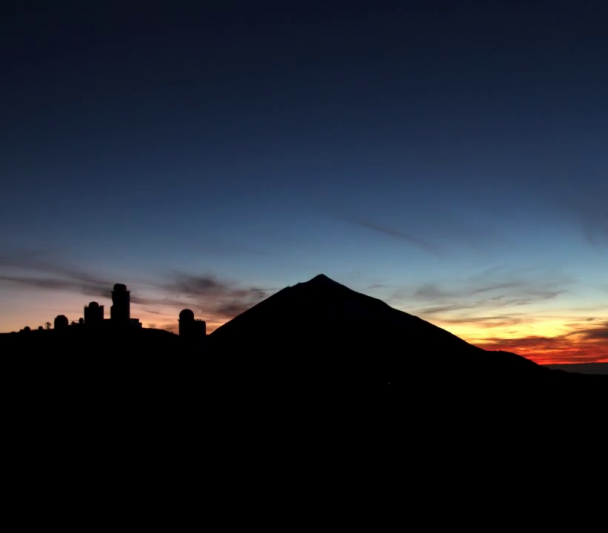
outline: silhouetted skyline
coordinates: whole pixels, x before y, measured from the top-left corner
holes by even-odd
[[[102,306],[92,301],[84,309],[84,317],[70,323],[65,315],[56,316],[53,329],[40,327],[35,332],[28,326],[18,332],[0,335],[0,349],[11,359],[23,353],[46,353],[84,356],[89,363],[94,361],[94,355],[109,351],[126,363],[143,355],[154,358],[159,355],[166,365],[168,359],[189,361],[205,371],[203,375],[217,385],[227,379],[242,392],[252,386],[296,386],[342,388],[360,391],[369,387],[407,389],[413,375],[421,379],[456,381],[462,386],[487,387],[509,384],[513,387],[548,384],[547,379],[568,391],[579,382],[580,374],[606,374],[608,363],[557,365],[556,371],[509,352],[484,350],[419,317],[395,309],[380,300],[355,291],[321,274],[307,281],[286,287],[243,312],[207,336],[205,320],[197,319],[192,309],[183,309],[179,314],[179,336],[164,330],[143,328],[138,319],[130,318],[130,292],[124,284],[114,284],[112,317],[104,320]],[[309,326],[309,317],[315,317],[315,328]]]
[[[144,329],[138,318],[131,317],[130,300],[131,294],[125,284],[116,283],[111,292],[112,299],[111,314],[110,318],[105,318],[105,307],[94,301],[84,306],[83,316],[71,321],[64,315],[57,315],[53,321],[53,330],[60,332],[74,332],[75,327],[81,334],[78,338],[85,341],[90,349],[97,349],[96,344],[103,340],[107,341],[119,338],[123,339],[128,338],[137,345],[139,338],[136,334]],[[183,309],[179,314],[179,336],[182,350],[199,355],[204,354],[206,343],[206,322],[201,319],[196,319],[194,312],[189,309]],[[61,340],[68,340],[68,337],[49,337],[45,336],[37,339],[41,346],[45,340],[61,345]],[[18,331],[10,332],[9,336],[12,341],[14,333],[29,334],[33,331],[31,327],[26,326]],[[46,321],[46,329],[41,326],[36,329],[41,332],[51,330],[51,323]],[[152,328],[147,331],[159,331]]]
[[[130,301],[144,326],[177,328],[176,313],[187,307],[206,319],[209,331],[281,288],[321,272],[405,311],[422,317],[477,345],[512,351],[546,362],[608,359],[608,283],[605,270],[608,247],[607,187],[608,91],[608,6],[603,2],[385,2],[167,2],[33,3],[9,0],[0,7],[0,43],[6,80],[0,88],[0,110],[2,118],[0,220],[0,332],[40,326],[55,316],[81,317],[84,299],[109,307],[111,280],[123,279],[136,296]]]

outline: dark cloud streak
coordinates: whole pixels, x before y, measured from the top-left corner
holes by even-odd
[[[519,312],[514,312],[515,308],[519,308],[555,299],[566,292],[567,285],[573,282],[571,278],[552,271],[539,272],[534,269],[507,269],[502,266],[489,268],[464,280],[452,282],[449,290],[441,284],[432,283],[424,285],[412,291],[398,291],[393,297],[394,301],[407,299],[423,305],[412,310],[416,314],[431,321],[435,320],[446,325],[459,325],[470,324],[483,329],[514,326],[534,321],[536,317],[526,316]]]
[[[481,273],[459,282],[453,282],[453,285],[460,288],[447,290],[437,283],[427,284],[414,290],[412,296],[415,300],[437,302],[447,305],[447,302],[460,301],[478,295],[499,292],[496,296],[492,296],[486,299],[466,303],[465,307],[490,304],[495,306],[522,305],[531,301],[554,298],[565,291],[564,287],[574,282],[572,278],[555,273],[543,272],[531,277],[527,271],[514,271],[510,272],[501,267],[493,267]]]
[[[196,275],[179,272],[169,273],[166,280],[147,283],[147,290],[143,293],[131,293],[131,303],[141,305],[167,307],[178,309],[189,307],[204,316],[231,318],[251,307],[266,297],[273,290],[241,285],[223,280],[211,274]],[[0,269],[19,272],[32,271],[31,276],[9,273],[0,273],[0,281],[27,288],[73,292],[95,297],[104,297],[111,298],[111,291],[115,281],[70,266],[39,260],[39,254],[29,253],[22,253],[9,256],[0,256]]]
[[[168,283],[161,285],[161,289],[167,293],[172,294],[183,303],[189,302],[201,309],[214,314],[218,314],[227,318],[231,318],[239,314],[268,296],[270,290],[249,286],[244,287],[237,284],[221,280],[211,274],[199,275],[180,273],[173,274],[173,279]]]
[[[83,294],[95,297],[110,297],[110,290],[107,285],[102,282],[96,283],[84,283],[77,280],[63,280],[41,277],[24,277],[0,275],[0,281],[12,283],[25,287],[48,290],[58,290],[79,292]]]
[[[16,270],[20,272],[27,271],[36,273],[30,276],[18,275],[7,273],[0,274],[0,281],[14,284],[25,287],[48,290],[55,290],[72,291],[95,297],[109,297],[112,285],[110,281],[100,276],[71,267],[49,262],[39,259],[40,253],[31,252],[0,256],[0,269],[11,272]]]
[[[417,237],[409,233],[404,232],[398,229],[387,227],[368,220],[356,217],[346,217],[339,217],[348,222],[390,237],[398,239],[434,255],[441,256],[442,254],[441,250],[436,246],[425,240]]]

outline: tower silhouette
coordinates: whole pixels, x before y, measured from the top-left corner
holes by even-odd
[[[113,304],[111,307],[111,321],[116,325],[128,326],[130,321],[130,291],[128,291],[126,285],[122,284],[115,284],[112,293],[112,300]]]
[[[193,311],[189,309],[183,309],[179,315],[179,334],[181,343],[189,350],[201,351],[204,349],[206,341],[206,322],[200,320],[196,320]]]

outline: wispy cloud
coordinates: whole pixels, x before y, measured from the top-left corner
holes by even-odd
[[[110,294],[109,284],[103,282],[95,283],[87,283],[77,280],[64,280],[41,277],[25,277],[5,275],[0,275],[0,282],[7,282],[26,287],[51,290],[74,291],[87,295],[95,297],[108,297]]]
[[[429,206],[429,211],[424,218],[417,217],[415,225],[416,232],[412,231],[405,221],[403,226],[383,223],[357,214],[345,213],[338,209],[329,216],[347,222],[415,247],[436,256],[444,256],[455,248],[465,248],[467,252],[476,256],[485,256],[489,249],[497,247],[503,248],[512,244],[502,232],[487,223],[488,213],[477,213],[477,220],[472,216],[459,213],[444,208],[438,211]],[[484,225],[478,221],[480,218],[486,221]],[[419,233],[425,234],[423,238]]]
[[[75,268],[71,266],[59,264],[40,259],[40,255],[32,253],[13,254],[0,256],[0,272],[0,282],[10,283],[24,287],[40,289],[70,291],[96,297],[109,297],[112,285],[110,281],[98,275]],[[30,275],[22,275],[27,271]],[[14,275],[15,271],[19,273]]]
[[[608,321],[604,321],[594,325],[593,327],[581,327],[579,323],[575,325],[580,327],[578,328],[569,335],[575,335],[579,336],[583,339],[593,341],[597,340],[600,341],[607,341],[607,356],[608,354]],[[589,322],[589,319],[586,321]]]
[[[586,188],[580,188],[568,189],[567,193],[563,191],[553,197],[553,204],[562,219],[567,220],[576,225],[587,242],[594,246],[605,246],[608,242],[608,187],[595,185],[594,187],[588,184]]]
[[[461,296],[458,302],[418,308],[418,312],[427,315],[440,315],[467,310],[474,310],[478,311],[491,309],[495,310],[525,306],[553,299],[567,291],[549,290],[545,291],[538,291],[534,293],[530,293],[526,296],[521,295],[517,296],[509,296],[503,295],[486,299],[466,300],[467,294]]]
[[[141,310],[146,314],[175,317],[179,309],[190,308],[199,316],[212,324],[218,325],[239,314],[271,294],[275,290],[251,286],[219,278],[212,273],[194,274],[179,272],[170,272],[162,279],[149,281],[135,280],[136,290],[131,292],[131,303],[144,306]],[[53,291],[65,291],[95,297],[111,298],[111,291],[115,282],[125,280],[111,280],[92,272],[86,271],[67,264],[45,260],[38,254],[27,253],[0,256],[0,282],[22,287]]]
[[[167,293],[182,301],[190,302],[201,310],[229,318],[233,317],[254,305],[269,295],[273,290],[258,287],[246,286],[233,282],[221,280],[212,274],[196,275],[180,272],[173,275],[173,279],[166,283],[161,284],[160,288]]]
[[[494,310],[517,307],[554,299],[567,291],[567,287],[575,280],[558,272],[538,271],[531,269],[520,269],[510,270],[503,267],[492,267],[480,273],[463,280],[454,280],[449,283],[450,289],[440,283],[430,283],[414,289],[399,290],[394,296],[395,300],[406,299],[410,302],[423,304],[417,312],[427,315],[438,315],[466,310]]]
[[[530,318],[520,314],[507,314],[503,315],[488,316],[486,315],[479,316],[456,318],[444,318],[442,321],[443,324],[452,324],[456,325],[461,324],[474,324],[479,327],[484,329],[508,327],[517,325],[530,323]]]
[[[418,237],[410,233],[405,232],[400,229],[382,225],[366,219],[358,217],[342,216],[341,218],[346,221],[366,229],[371,230],[380,234],[394,238],[416,247],[434,255],[441,255],[441,250],[435,245],[424,239]]]
[[[266,256],[271,255],[266,251],[249,246],[214,238],[210,236],[202,236],[189,248],[195,252],[199,252],[207,254],[237,256]]]
[[[558,269],[510,268],[501,265],[486,269],[467,278],[447,281],[443,283],[431,283],[398,291],[393,297],[394,304],[402,307],[403,301],[408,303],[408,311],[448,329],[469,341],[488,349],[512,351],[527,356],[535,354],[542,359],[543,347],[553,347],[552,357],[557,360],[559,351],[564,347],[563,358],[574,352],[573,346],[584,341],[588,343],[591,336],[603,336],[603,331],[596,328],[593,316],[579,316],[574,312],[564,312],[562,316],[556,316],[555,301],[562,295],[568,293],[576,280],[562,273]],[[547,337],[530,337],[529,332],[544,327],[544,331],[569,332],[579,331],[579,336],[551,340]],[[583,353],[590,358],[597,357],[596,347]]]

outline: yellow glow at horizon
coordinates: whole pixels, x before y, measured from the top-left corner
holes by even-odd
[[[457,324],[443,323],[439,319],[435,323],[439,326],[471,343],[481,342],[489,338],[499,338],[505,340],[515,339],[532,336],[537,337],[557,337],[573,331],[566,325],[573,322],[572,318],[568,319],[558,318],[544,318],[541,318],[518,324],[493,327],[484,327],[474,323],[466,324]]]

